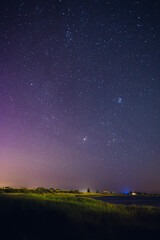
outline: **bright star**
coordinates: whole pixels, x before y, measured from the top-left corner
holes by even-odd
[[[84,143],[87,139],[87,136],[86,135],[83,139]]]

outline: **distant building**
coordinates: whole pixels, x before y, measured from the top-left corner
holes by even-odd
[[[111,192],[107,191],[103,191],[102,193],[105,194],[109,194]]]
[[[137,195],[137,193],[135,192],[131,192],[132,197],[133,196]]]

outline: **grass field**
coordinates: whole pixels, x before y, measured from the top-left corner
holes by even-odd
[[[14,239],[18,240],[63,239],[87,239],[100,240],[107,239],[111,240],[118,239],[159,239],[160,233],[159,234],[160,222],[160,208],[150,207],[145,207],[127,206],[110,204],[88,198],[78,197],[74,194],[61,193],[57,194],[40,194],[30,193],[26,194],[12,193],[7,194],[0,194],[0,214],[1,224],[0,222],[1,231],[0,235],[2,240],[8,239],[10,240]]]

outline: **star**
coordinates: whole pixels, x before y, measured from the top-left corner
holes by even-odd
[[[122,103],[122,98],[120,96],[117,101],[119,105],[120,104]]]
[[[86,135],[83,139],[84,143],[85,142],[87,141],[87,137]]]

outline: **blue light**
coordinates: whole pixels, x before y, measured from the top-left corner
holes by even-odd
[[[129,191],[125,191],[122,193],[127,194],[129,193]]]
[[[129,194],[130,192],[130,190],[128,189],[124,189],[123,192],[125,194]]]

